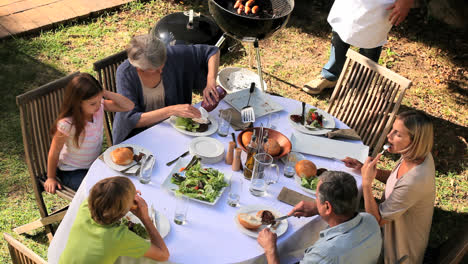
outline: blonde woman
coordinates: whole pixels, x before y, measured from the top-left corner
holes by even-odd
[[[164,241],[150,219],[146,202],[139,194],[132,182],[126,177],[116,176],[101,180],[92,187],[88,199],[83,202],[80,207],[71,229],[66,247],[60,258],[59,263],[90,263],[111,264],[115,262],[119,256],[129,256],[135,258],[146,257],[158,261],[167,261],[169,257],[169,252]],[[130,211],[140,219],[149,235],[150,243],[128,229],[127,225],[120,225],[120,219]]]
[[[400,114],[394,122],[392,131],[386,136],[390,145],[388,152],[402,155],[396,166],[392,171],[377,169],[376,166],[381,154],[374,159],[369,157],[364,164],[350,158],[344,159],[345,165],[351,168],[361,170],[363,194],[366,211],[375,217],[384,230],[384,262],[392,264],[403,258],[407,260],[401,263],[422,263],[429,236],[434,207],[435,193],[435,168],[431,151],[433,144],[433,127],[431,121],[425,114],[415,111],[408,111]],[[376,203],[372,193],[372,183],[375,178],[386,184],[385,191],[383,197],[384,201],[380,204]]]

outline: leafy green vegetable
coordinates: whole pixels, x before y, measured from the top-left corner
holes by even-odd
[[[145,239],[149,239],[149,235],[144,226],[139,223],[134,223],[125,217],[123,218],[122,219],[122,224],[128,226],[129,230],[133,232],[139,236]]]
[[[179,186],[179,190],[176,191],[176,193],[182,194],[191,198],[210,202],[214,202],[219,195],[222,189],[228,185],[224,180],[224,174],[215,169],[211,168],[202,168],[200,161],[198,160],[195,164],[185,171],[185,175],[186,179],[182,181],[178,178],[171,177],[171,182]]]
[[[190,118],[177,117],[175,120],[175,125],[177,128],[187,130],[185,131],[197,132],[197,130],[200,126],[200,124],[195,122]]]
[[[301,186],[306,187],[304,188],[310,189],[314,191],[315,191],[318,183],[319,178],[317,177],[312,177],[308,179],[306,178],[301,178]]]

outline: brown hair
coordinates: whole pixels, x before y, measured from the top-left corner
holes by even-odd
[[[62,119],[66,117],[71,117],[73,126],[75,127],[74,143],[78,148],[80,137],[86,125],[86,121],[81,110],[81,102],[89,99],[99,94],[103,89],[99,82],[91,75],[87,73],[80,73],[71,80],[68,84],[65,91],[64,100],[59,113],[58,117],[51,128],[50,132],[53,137],[57,130],[57,123]]]
[[[98,182],[92,187],[88,200],[88,206],[93,220],[99,224],[105,225],[109,225],[116,222],[124,216],[130,209],[134,202],[134,198],[136,193],[136,190],[132,182],[127,177],[117,176],[104,179]]]
[[[412,110],[400,113],[396,118],[402,121],[409,132],[411,140],[411,142],[408,147],[401,152],[404,159],[414,162],[417,161],[423,161],[427,154],[431,152],[433,145],[433,125],[431,121],[427,115],[419,111]]]

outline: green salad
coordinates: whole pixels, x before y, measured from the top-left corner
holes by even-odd
[[[128,226],[129,230],[135,233],[139,236],[145,239],[149,239],[149,235],[146,229],[143,225],[139,223],[134,223],[125,217],[123,218],[122,219],[122,224],[126,226]]]
[[[200,161],[198,160],[195,164],[185,171],[185,177],[181,177],[176,172],[171,179],[171,182],[179,186],[179,189],[175,192],[189,197],[213,203],[218,196],[219,196],[222,189],[227,186],[227,184],[224,179],[224,174],[215,169],[209,168],[202,168]]]
[[[301,186],[302,186],[308,189],[315,191],[318,183],[319,179],[318,177],[312,177],[310,178],[301,178]]]
[[[188,131],[195,132],[199,131],[201,124],[195,122],[190,118],[177,117],[175,120],[175,126],[180,129],[182,129]]]

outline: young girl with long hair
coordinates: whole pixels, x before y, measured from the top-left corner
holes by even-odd
[[[101,152],[102,141],[103,137],[103,123],[104,111],[117,112],[130,111],[134,106],[133,102],[121,95],[108,91],[103,90],[100,84],[94,77],[87,73],[80,73],[69,82],[66,88],[64,99],[59,115],[51,128],[52,141],[48,156],[47,179],[44,186],[46,191],[54,194],[57,188],[62,189],[62,184],[76,191],[91,165]]]

